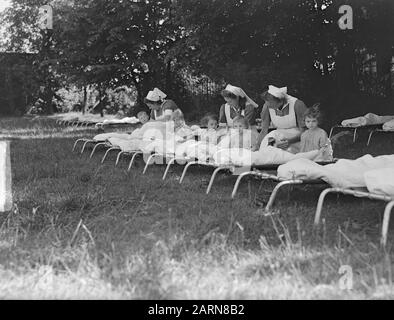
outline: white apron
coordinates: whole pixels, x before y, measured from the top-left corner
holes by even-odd
[[[292,139],[300,137],[301,133],[302,133],[300,129],[297,125],[295,110],[295,104],[298,99],[289,95],[287,98],[287,102],[289,106],[289,114],[284,116],[280,116],[276,115],[275,109],[269,108],[269,112],[272,124],[276,129],[265,136],[260,146],[260,148],[268,146],[268,138],[272,137],[277,140]],[[296,142],[289,147],[289,151],[293,152],[297,152],[297,149],[299,149],[299,142]]]
[[[233,127],[233,119],[231,117],[231,108],[232,108],[229,104],[225,104],[225,113],[227,125],[230,127]],[[244,108],[241,112],[241,115],[244,116],[245,116],[245,112]]]
[[[163,109],[162,111],[163,106],[166,102],[168,100],[164,100],[160,107],[159,112],[157,111],[159,110],[154,110],[155,121],[156,120],[158,119],[156,118],[163,116]]]

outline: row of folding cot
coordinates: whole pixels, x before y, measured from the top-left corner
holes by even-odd
[[[358,133],[362,130],[366,130],[368,133],[367,146],[369,146],[371,142],[374,135],[381,134],[394,134],[394,130],[384,130],[382,124],[376,125],[377,124],[372,125],[356,126],[345,126],[338,124],[339,125],[334,125],[330,130],[329,136],[330,140],[335,132],[344,131],[352,131],[353,135],[353,143],[355,143],[357,139],[358,135]]]
[[[156,163],[164,163],[166,164],[162,179],[165,180],[169,173],[171,167],[175,165],[183,166],[183,171],[179,183],[182,184],[190,167],[195,166],[211,167],[213,171],[206,191],[206,195],[210,193],[216,177],[219,172],[226,172],[238,176],[232,191],[231,198],[234,199],[241,182],[246,177],[251,176],[263,181],[271,181],[277,183],[271,193],[268,201],[265,207],[265,211],[269,214],[271,212],[278,194],[280,190],[287,186],[302,186],[311,185],[328,186],[321,193],[319,197],[315,213],[314,226],[317,227],[320,223],[322,213],[323,205],[327,195],[332,193],[349,195],[360,198],[367,198],[372,200],[383,201],[387,203],[383,214],[383,218],[380,243],[384,248],[386,245],[391,212],[394,206],[394,197],[368,192],[367,188],[359,188],[355,189],[347,188],[336,188],[331,186],[322,179],[285,179],[278,176],[276,172],[280,165],[263,165],[250,167],[246,172],[244,167],[237,166],[232,164],[226,165],[218,165],[212,159],[201,161],[195,158],[186,158],[178,157],[174,154],[167,154],[153,153],[146,155],[145,164],[142,174],[145,174],[150,166]],[[91,159],[100,146],[107,148],[101,161],[103,164],[111,152],[117,152],[115,167],[119,164],[121,156],[131,156],[127,171],[130,171],[137,156],[145,156],[141,150],[125,150],[106,141],[97,141],[93,139],[80,139],[75,142],[73,149],[82,141],[83,145],[80,152],[83,153],[88,144],[94,144],[90,157]],[[318,162],[321,165],[325,165],[335,163],[337,159],[332,160],[334,161]],[[154,160],[160,158],[159,162]]]
[[[75,118],[73,119],[58,119],[56,120],[56,124],[64,126],[75,127],[75,128],[79,127],[83,128],[84,126],[85,128],[92,127],[96,126],[99,122],[98,121],[86,120],[82,120]]]

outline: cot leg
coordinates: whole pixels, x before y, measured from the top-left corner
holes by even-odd
[[[97,143],[94,147],[90,155],[90,158],[92,158],[96,150],[99,146],[106,145],[106,143]]]
[[[212,175],[208,186],[206,192],[206,194],[209,194],[211,189],[216,176],[218,172],[226,170],[228,170],[228,168],[226,167],[223,168],[219,167],[215,169]]]
[[[198,162],[197,161],[193,161],[191,162],[190,162],[186,165],[184,169],[179,183],[181,184],[183,181],[187,171],[190,166],[193,165],[198,164]]]
[[[241,181],[245,176],[254,174],[254,172],[252,171],[248,171],[250,172],[245,172],[239,175],[234,186],[231,196],[232,200],[234,198],[237,192],[239,185]]]
[[[86,141],[86,139],[77,139],[74,144],[72,150],[73,153],[78,143],[82,141]]]
[[[382,228],[382,232],[381,243],[382,247],[385,247],[386,245],[387,240],[389,223],[391,212],[394,207],[394,201],[390,201],[386,206],[384,213],[383,223]]]
[[[168,163],[165,171],[163,175],[162,180],[165,180],[169,170],[171,166],[176,160],[176,158],[172,158],[174,159],[171,159]]]
[[[320,222],[321,212],[322,210],[325,198],[329,193],[335,192],[335,189],[333,188],[328,188],[324,190],[323,190],[320,195],[319,197],[315,215],[314,224],[316,227]]]
[[[148,159],[144,168],[143,173],[144,174],[146,173],[148,166],[149,166],[152,159],[158,156],[158,154],[152,154]]]
[[[354,130],[353,139],[353,143],[357,142],[356,141],[357,133],[358,128],[355,128]]]
[[[95,141],[93,140],[86,140],[83,145],[81,151],[80,152],[82,155],[88,143],[91,143]]]
[[[369,135],[367,143],[367,146],[369,146],[371,139],[374,133],[374,130],[372,130]]]
[[[117,166],[120,160],[121,155],[125,153],[126,153],[128,152],[120,151],[117,156],[117,158],[115,164],[115,168]]]
[[[299,180],[288,180],[278,183],[272,192],[269,200],[266,206],[265,210],[267,211],[271,210],[276,198],[278,192],[283,186],[290,185],[295,185],[302,184],[303,182]]]
[[[137,153],[134,153],[131,159],[127,170],[128,172],[130,171],[134,161],[135,157],[139,154],[142,154],[139,152],[135,152]]]
[[[101,163],[105,163],[104,162],[110,152],[114,150],[119,150],[119,148],[117,147],[111,147],[113,148],[109,148],[105,153],[102,159]]]
[[[329,135],[329,139],[331,139],[333,133],[335,128],[337,127],[335,126],[331,128]]]

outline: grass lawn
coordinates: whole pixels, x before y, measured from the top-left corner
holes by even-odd
[[[181,186],[178,182],[181,174],[181,167],[173,167],[166,181],[161,181],[164,166],[152,166],[143,176],[141,160],[128,174],[126,158],[115,169],[113,156],[102,165],[100,161],[103,152],[89,160],[88,152],[82,155],[70,152],[76,137],[95,135],[94,129],[73,129],[57,126],[53,119],[0,118],[0,138],[11,140],[11,150],[14,208],[11,213],[0,213],[0,298],[67,299],[340,299],[394,298],[394,288],[392,284],[392,247],[394,240],[394,225],[390,229],[387,251],[378,247],[384,203],[343,196],[328,197],[323,214],[325,219],[322,227],[317,231],[312,228],[317,199],[322,187],[295,187],[292,192],[281,192],[275,207],[279,214],[266,217],[261,214],[261,202],[265,201],[274,184],[252,180],[242,183],[237,198],[232,200],[230,196],[236,177],[221,174],[209,195],[205,194],[211,169],[192,168]],[[361,133],[356,144],[344,144],[335,150],[335,157],[355,158],[366,153],[374,155],[394,153],[394,135],[376,135],[370,147],[366,148],[366,133]],[[349,265],[353,271],[353,290],[344,290],[341,285],[340,266]]]

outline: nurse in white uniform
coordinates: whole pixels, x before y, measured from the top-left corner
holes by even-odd
[[[280,88],[270,85],[268,90],[262,94],[262,97],[265,101],[261,114],[262,124],[262,130],[259,135],[258,146],[263,147],[268,146],[268,137],[273,137],[276,141],[276,146],[283,149],[296,153],[298,148],[301,134],[305,130],[304,115],[307,109],[306,105],[300,100],[287,94],[287,87]],[[270,125],[276,129],[268,134],[268,131]]]
[[[221,106],[219,114],[219,126],[226,126],[229,128],[233,127],[233,119],[238,116],[243,116],[251,127],[255,127],[255,115],[258,104],[253,101],[245,92],[242,88],[238,87],[228,84],[221,94],[226,103]]]

